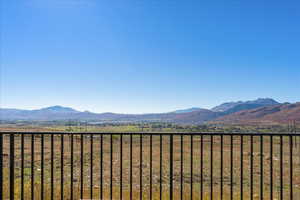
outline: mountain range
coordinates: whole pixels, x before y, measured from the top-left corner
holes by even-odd
[[[224,103],[211,109],[206,109],[194,107],[188,109],[178,110],[166,113],[142,114],[133,114],[103,113],[95,113],[87,111],[81,112],[69,107],[55,106],[33,110],[10,109],[4,108],[0,108],[0,120],[19,120],[42,121],[65,120],[93,121],[102,122],[166,122],[184,124],[202,124],[207,122],[211,123],[238,124],[261,123],[285,123],[291,120],[300,120],[300,103],[281,103],[269,98],[258,98],[260,99],[249,101],[241,101]]]

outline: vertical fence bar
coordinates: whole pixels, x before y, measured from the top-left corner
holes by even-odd
[[[220,194],[221,200],[223,200],[223,135],[221,135],[221,143],[220,152],[221,156],[220,171],[220,182],[221,180],[220,187]]]
[[[72,152],[70,152],[71,156],[70,154],[71,157],[70,160],[71,158],[70,163],[70,199],[73,200],[73,186],[74,174],[73,170],[74,160],[73,155],[74,157],[74,135],[72,132],[70,136],[71,138],[71,144],[70,148],[71,147],[70,151]]]
[[[273,137],[271,134],[270,139],[270,200],[273,200]]]
[[[24,198],[24,134],[21,134],[21,195],[20,193],[21,197],[21,200],[25,199]],[[2,173],[2,169],[1,167],[1,171]],[[1,158],[2,160],[2,155]],[[1,182],[2,184],[2,181]]]
[[[54,135],[52,132],[51,137],[51,171],[50,169],[51,173],[51,200],[54,200]]]
[[[41,199],[44,199],[44,134],[41,134]]]
[[[290,162],[289,160],[290,164],[290,200],[293,200],[293,137],[291,136],[289,136],[289,141],[290,145],[289,143],[290,151]]]
[[[10,193],[10,199],[13,200],[14,200],[14,155],[15,157],[14,152],[14,133],[11,133],[10,136],[10,191],[9,189]]]
[[[280,200],[283,200],[283,137],[284,136],[280,135]]]
[[[4,134],[0,133],[0,156],[1,154],[0,159],[0,199],[4,198],[3,197],[3,155],[2,157],[3,153],[3,135]]]
[[[191,139],[190,143],[191,141],[190,149],[191,147],[190,152],[190,170],[191,174],[190,181],[191,181],[190,188],[191,196],[191,200],[193,199],[193,136],[192,134],[190,139]]]
[[[160,181],[159,186],[160,190],[159,194],[160,192],[160,200],[162,200],[162,136],[160,133],[160,176],[159,174],[160,178]]]
[[[181,143],[180,152],[181,159],[180,160],[181,164],[180,162],[180,177],[181,175],[180,180],[180,199],[182,200],[183,198],[183,134],[181,134],[180,137],[181,138],[180,143]]]
[[[263,178],[264,174],[264,165],[263,167],[264,163],[263,161],[264,153],[264,149],[263,145],[264,141],[263,139],[263,135],[260,135],[260,199],[263,200],[264,196],[263,186],[264,182]]]
[[[170,194],[170,200],[173,200],[173,135],[170,135],[170,192],[169,190]]]
[[[121,133],[120,138],[120,200],[124,199],[123,198],[123,190],[122,192],[123,186],[123,170],[122,172],[123,168],[123,136]]]
[[[214,140],[213,135],[211,135],[210,144],[210,199],[213,200],[213,142],[214,144],[213,138]]]
[[[143,177],[142,179],[143,173],[142,165],[143,163],[143,138],[141,133],[140,136],[140,200],[142,200],[143,196]]]
[[[253,200],[253,135],[251,135],[250,138],[250,199]]]
[[[133,182],[132,178],[133,180],[132,167],[132,158],[133,160],[132,153],[133,155],[132,148],[132,134],[130,134],[130,198],[131,200],[133,196],[132,195],[132,189],[133,191],[132,184],[132,180]]]
[[[64,198],[64,134],[61,134],[61,178],[60,176],[61,180],[61,191],[59,192],[61,192],[60,196],[61,194],[61,199],[63,200]]]
[[[113,136],[111,133],[110,138],[110,200],[114,199],[113,198]]]
[[[152,200],[152,181],[153,177],[152,173],[153,175],[152,171],[153,163],[152,164],[153,160],[152,162],[153,158],[152,159],[153,155],[153,152],[152,154],[153,150],[152,143],[153,143],[152,138],[152,133],[150,136],[150,200]]]
[[[100,137],[100,200],[103,200],[103,134],[101,134]]]
[[[31,199],[34,200],[34,179],[35,181],[34,176],[34,150],[35,152],[34,143],[34,134],[32,134],[31,137]]]
[[[200,171],[201,180],[200,185],[200,199],[203,200],[203,136],[201,133],[200,140],[201,138],[200,144],[201,142],[200,157],[200,162],[201,166]]]
[[[90,199],[93,199],[93,134],[90,134]]]
[[[233,135],[230,135],[230,199],[233,200]]]
[[[240,138],[240,199],[243,200],[243,135],[241,135]]]
[[[84,145],[83,147],[84,143],[84,138],[83,133],[81,133],[80,138],[80,181],[81,179],[80,184],[80,198],[83,199],[83,184],[84,186],[83,181],[84,181],[83,178],[83,161],[84,157],[83,159],[84,154],[83,150],[85,149],[83,149]]]

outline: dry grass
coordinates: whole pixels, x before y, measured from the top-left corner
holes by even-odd
[[[199,192],[201,179],[200,168],[200,136],[194,136],[193,140],[194,144],[193,153],[193,195],[194,199],[199,199]],[[113,182],[114,188],[113,199],[119,199],[120,169],[120,145],[118,136],[113,136]],[[220,136],[214,136],[213,157],[213,171],[214,199],[219,199],[220,183]],[[150,153],[149,136],[143,136],[143,161],[142,165],[143,173],[143,195],[147,200],[149,196]],[[93,146],[93,166],[94,198],[99,200],[100,172],[100,138],[94,135]],[[109,200],[110,168],[110,136],[104,136],[103,145],[103,162],[104,198]],[[191,164],[190,147],[190,136],[184,136],[184,169],[183,173],[184,193],[184,199],[190,199],[190,168]],[[204,193],[204,199],[210,197],[210,136],[204,136],[203,175]],[[129,171],[130,161],[129,136],[123,136],[123,199],[129,199]],[[140,151],[139,136],[133,136],[133,191],[134,199],[138,199],[139,195],[139,176],[140,163],[139,156]],[[159,157],[160,153],[159,144],[159,136],[153,136],[153,194],[154,199],[159,199],[159,185],[160,181],[159,172]],[[180,182],[180,136],[174,136],[174,154],[173,161],[174,169],[173,173],[174,183],[174,198],[179,200]],[[249,194],[250,182],[250,136],[244,136],[244,144],[243,163],[244,167],[243,174],[244,197],[246,198]],[[259,199],[260,173],[260,137],[254,136],[254,151],[253,155],[254,161],[253,182],[255,199]],[[163,156],[163,175],[162,179],[163,191],[163,199],[168,199],[169,175],[169,136],[163,137],[163,148],[162,152]],[[234,137],[234,177],[233,181],[235,199],[240,199],[239,188],[240,190],[240,136]],[[224,136],[224,174],[223,181],[224,199],[229,196],[230,186],[230,137]],[[64,136],[64,189],[65,199],[69,199],[70,193],[70,140],[69,136]],[[264,180],[264,195],[265,199],[269,199],[270,178],[270,155],[269,157],[270,142],[269,137],[264,137],[264,147],[263,158],[264,170],[263,174]],[[25,136],[25,199],[30,199],[31,153],[31,136]],[[90,140],[89,136],[85,136],[84,145],[84,182],[85,194],[84,198],[89,198],[90,172]],[[36,134],[35,143],[35,195],[36,199],[40,199],[40,188],[41,150],[40,135]],[[78,200],[80,177],[80,140],[75,137],[74,142],[74,197]],[[279,138],[275,138],[273,143],[274,149],[273,159],[274,171],[273,175],[274,181],[274,199],[279,199],[279,190],[280,186],[279,177],[280,173],[279,162]],[[54,162],[55,176],[55,191],[56,199],[60,199],[60,170],[61,166],[60,161],[61,152],[60,147],[60,136],[57,136],[54,143],[55,147],[55,157]],[[50,137],[45,135],[45,194],[44,199],[49,199],[50,195]],[[300,197],[300,156],[299,146],[294,148],[294,159],[293,164],[294,168],[293,185],[295,198]],[[15,140],[15,197],[20,198],[20,137],[17,136]],[[289,143],[288,138],[284,138],[284,143],[283,147],[284,153],[284,177],[284,196],[289,195]],[[5,135],[4,140],[4,199],[8,199],[8,178],[9,138]]]

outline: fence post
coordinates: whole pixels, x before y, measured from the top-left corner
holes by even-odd
[[[41,199],[44,199],[44,134],[41,134]]]
[[[290,164],[290,200],[293,200],[293,137],[291,136],[289,136],[289,141],[290,145],[289,143],[290,151],[290,162],[289,160]]]
[[[173,135],[170,135],[170,200],[173,200]]]
[[[140,135],[140,200],[142,200],[143,196],[143,137],[141,133]]]
[[[1,132],[0,137],[0,199],[4,198],[3,197],[3,135]]]
[[[11,133],[10,136],[10,199],[13,200],[14,200],[14,133]]]
[[[34,162],[35,158],[34,157],[34,152],[35,150],[34,146],[35,148],[34,141],[34,134],[31,134],[31,199],[33,200],[34,198],[34,188],[35,190],[34,185],[35,180],[34,177],[34,167],[35,169]]]

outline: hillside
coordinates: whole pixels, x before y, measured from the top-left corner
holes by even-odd
[[[292,104],[287,103],[270,106],[267,106],[259,108],[247,110],[242,111],[220,117],[215,120],[214,121],[218,123],[222,123],[229,124],[227,123],[238,124],[259,124],[286,123],[292,121],[300,121],[300,102]]]
[[[270,98],[261,98],[254,100],[250,101],[246,101],[230,102],[224,103],[211,109],[212,111],[217,112],[222,112],[226,114],[229,114],[237,112],[244,110],[252,109],[267,106],[276,105],[280,104],[278,102]]]

